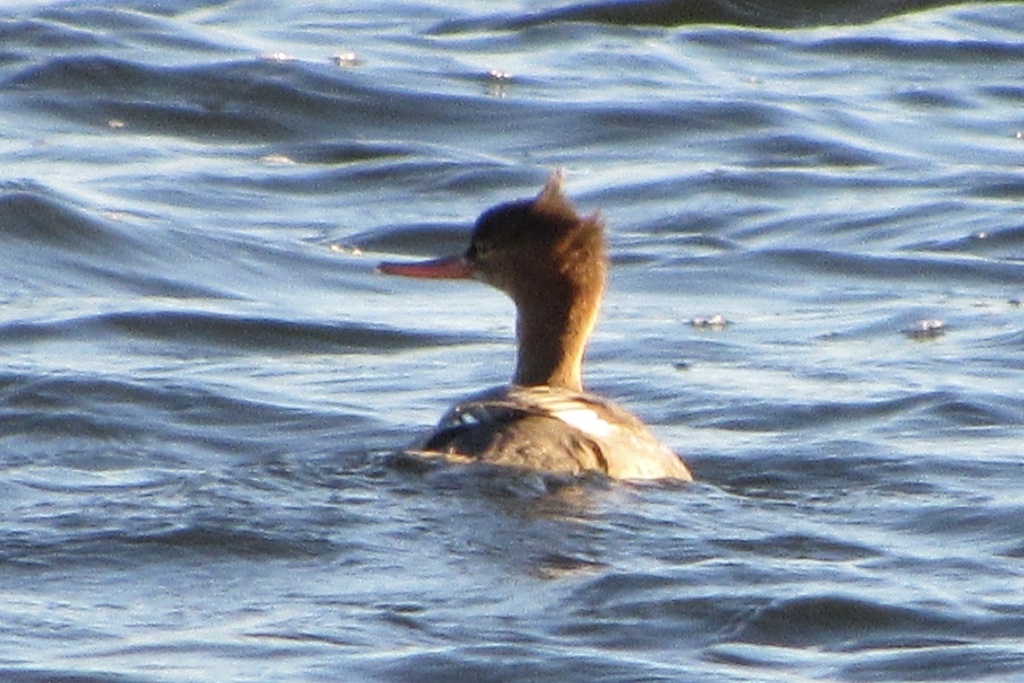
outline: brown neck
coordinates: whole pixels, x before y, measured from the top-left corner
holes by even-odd
[[[518,350],[516,371],[513,380],[515,384],[526,386],[546,385],[577,391],[582,391],[581,372],[585,346],[596,322],[603,286],[603,277],[588,287],[570,284],[563,285],[563,291],[545,291],[543,297],[534,298],[529,306],[518,305],[517,330]]]

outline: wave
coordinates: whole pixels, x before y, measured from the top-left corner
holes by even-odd
[[[354,351],[388,353],[417,348],[465,343],[465,337],[390,329],[359,323],[322,323],[259,318],[192,311],[165,310],[109,313],[56,321],[36,322],[17,321],[0,324],[0,345],[14,345],[63,340],[92,341],[105,338],[145,339],[173,346],[187,346],[196,355],[215,351],[278,353],[285,354],[306,353],[310,354],[341,353]]]
[[[78,254],[109,254],[120,250],[133,243],[137,248],[140,244],[127,235],[77,209],[68,201],[34,183],[7,185],[7,191],[0,195],[0,240],[10,247],[15,246],[12,242],[30,243],[40,246]]]
[[[583,22],[624,26],[680,26],[698,24],[710,24],[762,28],[787,28],[866,23],[885,18],[959,3],[954,0],[909,0],[898,2],[887,0],[865,0],[853,1],[820,0],[796,4],[780,0],[612,0],[607,2],[579,3],[526,15],[508,14],[446,21],[435,26],[433,32],[440,33],[491,30],[511,30],[567,22]]]
[[[408,72],[404,77],[383,80],[361,72],[332,68],[326,63],[256,57],[178,66],[153,65],[132,59],[92,54],[52,58],[23,68],[4,82],[6,99],[17,101],[16,108],[39,112],[117,134],[122,131],[249,143],[288,143],[312,138],[393,139],[396,125],[416,128],[474,126],[493,137],[492,121],[499,113],[517,128],[525,128],[544,111],[524,104],[455,93],[438,93],[425,73]]]
[[[191,281],[160,270],[172,271],[174,261],[187,261],[187,246],[174,240],[174,232],[158,234],[148,229],[132,230],[123,220],[105,220],[97,210],[85,211],[71,199],[60,195],[37,183],[20,182],[0,187],[0,240],[9,261],[5,275],[18,285],[7,290],[7,296],[28,295],[29,291],[55,288],[69,290],[115,286],[132,292],[158,296],[207,298],[227,295],[197,281]]]
[[[183,557],[212,559],[243,558],[254,561],[287,558],[325,557],[337,553],[339,548],[326,539],[312,536],[298,528],[272,530],[262,529],[245,529],[243,521],[233,519],[181,522],[181,518],[196,513],[181,509],[166,509],[165,514],[176,519],[171,529],[156,528],[146,531],[119,526],[107,529],[80,530],[62,535],[50,542],[35,541],[29,542],[15,538],[5,539],[0,555],[0,565],[10,570],[18,567],[44,571],[61,571],[95,565],[109,568],[111,558],[120,558],[119,563],[122,567],[172,562]],[[106,505],[110,513],[124,514],[127,506],[107,500]],[[148,525],[160,527],[159,519],[145,520]],[[73,526],[73,520],[65,519],[64,525]]]
[[[936,644],[950,642],[948,633],[956,630],[963,623],[940,613],[930,613],[924,609],[890,605],[838,595],[805,596],[788,599],[781,599],[757,610],[732,637],[737,640],[765,645],[796,647],[814,646],[847,649],[860,649],[887,644],[892,647],[897,641]]]
[[[18,668],[6,667],[0,667],[0,679],[10,683],[152,683],[153,679],[147,675],[129,675],[112,673],[94,672],[84,673],[73,669],[67,670],[39,668]]]
[[[734,408],[692,411],[689,418],[699,425],[735,431],[782,432],[809,429],[833,429],[840,425],[858,422],[874,422],[912,416],[922,419],[934,418],[938,424],[944,424],[951,430],[967,427],[1017,426],[1024,423],[1024,417],[1011,399],[987,403],[974,392],[959,395],[951,392],[936,391],[876,401],[846,402],[822,402],[804,405],[793,403],[778,406],[761,404],[743,416],[736,416]]]
[[[812,249],[789,248],[766,250],[757,253],[756,258],[766,263],[772,263],[781,268],[796,267],[804,274],[817,273],[823,275],[838,276],[895,282],[906,280],[929,280],[936,282],[988,283],[1002,285],[1017,285],[1024,280],[1024,263],[1014,261],[984,260],[951,257],[937,258],[896,255],[877,255],[849,253]]]

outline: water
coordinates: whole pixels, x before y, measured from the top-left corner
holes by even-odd
[[[1024,165],[1024,5],[830,4],[681,3],[565,4],[498,2],[289,3],[113,0],[100,3],[8,2],[0,15],[0,153],[4,166],[0,197],[0,680],[26,682],[356,681],[913,681],[1024,680],[1024,389]],[[699,482],[689,486],[615,484],[596,479],[558,485],[533,476],[400,467],[390,456],[461,396],[508,379],[513,366],[511,304],[480,285],[390,279],[372,272],[377,260],[455,252],[476,214],[495,203],[533,195],[553,167],[566,168],[568,191],[583,210],[605,212],[614,260],[610,288],[585,371],[589,387],[632,408],[689,461]],[[717,314],[729,321],[722,330],[691,324]]]

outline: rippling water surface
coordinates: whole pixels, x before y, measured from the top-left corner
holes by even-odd
[[[1024,44],[1024,4],[859,3],[647,2],[302,2],[147,0],[18,2],[0,9],[0,254],[0,680],[21,682],[364,681],[1024,681]],[[532,195],[558,166],[581,210],[605,212],[614,263],[610,288],[585,371],[590,388],[630,406],[689,461],[699,482],[689,486],[576,481],[455,469],[407,470],[389,457],[461,395],[505,381],[512,370],[512,305],[481,285],[389,279],[372,271],[378,260],[458,251],[475,216],[488,205]],[[727,326],[698,324],[719,314]]]

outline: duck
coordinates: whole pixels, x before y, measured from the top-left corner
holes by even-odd
[[[483,212],[476,222],[467,249],[461,254],[420,262],[381,262],[376,269],[383,274],[418,278],[478,280],[503,292],[515,302],[517,353],[512,383],[489,389],[458,402],[446,412],[434,428],[405,452],[418,457],[439,457],[456,463],[482,463],[566,475],[599,473],[616,480],[693,480],[690,470],[677,454],[660,442],[638,417],[610,400],[583,390],[582,371],[585,349],[598,319],[609,267],[602,214],[582,217],[563,191],[563,173],[553,173],[535,198],[500,204]]]

